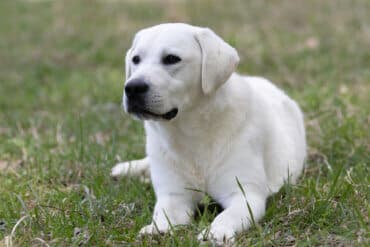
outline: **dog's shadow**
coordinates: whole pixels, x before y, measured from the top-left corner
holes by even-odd
[[[207,219],[207,220],[211,220],[217,215],[223,211],[224,209],[221,205],[208,196],[207,196],[199,203],[198,203],[195,211],[194,218],[197,221]]]

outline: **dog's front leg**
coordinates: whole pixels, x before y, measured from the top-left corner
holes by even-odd
[[[192,217],[194,210],[194,204],[187,194],[183,194],[173,193],[175,194],[158,195],[158,196],[153,215],[152,223],[144,227],[140,230],[139,235],[156,234],[161,233],[165,233],[171,230],[171,227],[178,225],[184,225],[189,223]]]
[[[246,190],[245,195],[242,193],[237,193],[226,200],[223,204],[227,205],[224,211],[217,216],[212,223],[209,229],[206,229],[197,236],[200,241],[209,240],[218,246],[219,245],[231,245],[235,240],[234,235],[250,227],[254,221],[256,222],[265,214],[265,204],[266,198],[256,191],[250,190]]]

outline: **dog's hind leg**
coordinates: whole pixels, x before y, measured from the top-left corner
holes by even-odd
[[[119,163],[114,166],[111,171],[111,175],[113,178],[117,178],[127,176],[136,176],[142,178],[145,180],[151,179],[150,178],[149,161],[147,157],[145,158],[140,160],[126,161],[128,162]]]

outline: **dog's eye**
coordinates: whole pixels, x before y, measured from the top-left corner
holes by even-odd
[[[163,56],[162,62],[163,64],[168,65],[175,64],[181,61],[181,58],[175,55],[169,54],[171,55],[168,55],[164,57]]]
[[[139,56],[137,55],[132,58],[132,62],[135,64],[139,64],[141,60]]]

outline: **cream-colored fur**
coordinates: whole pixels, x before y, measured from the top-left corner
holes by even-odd
[[[138,78],[144,78],[150,85],[145,108],[157,115],[148,115],[132,114],[144,121],[146,133],[146,159],[117,164],[112,170],[112,176],[150,174],[157,200],[154,211],[152,223],[142,228],[140,234],[152,234],[158,232],[168,232],[170,225],[188,224],[191,220],[196,205],[206,192],[222,205],[225,210],[216,217],[208,230],[199,234],[199,240],[207,239],[217,244],[233,243],[235,234],[247,229],[251,224],[251,218],[246,201],[249,205],[256,221],[264,217],[266,198],[280,189],[285,181],[295,182],[302,171],[306,151],[305,132],[302,113],[297,104],[282,91],[264,78],[237,75],[234,71],[239,61],[237,52],[209,29],[176,23],[155,26],[141,31],[136,35],[133,44],[126,57],[126,82]],[[164,65],[161,61],[166,54],[175,54],[182,59],[179,63]],[[179,110],[177,115],[169,120],[157,117],[175,108]],[[141,57],[140,63],[134,65],[131,60],[136,55]],[[125,110],[129,103],[124,95]],[[238,183],[243,187],[243,193]]]

